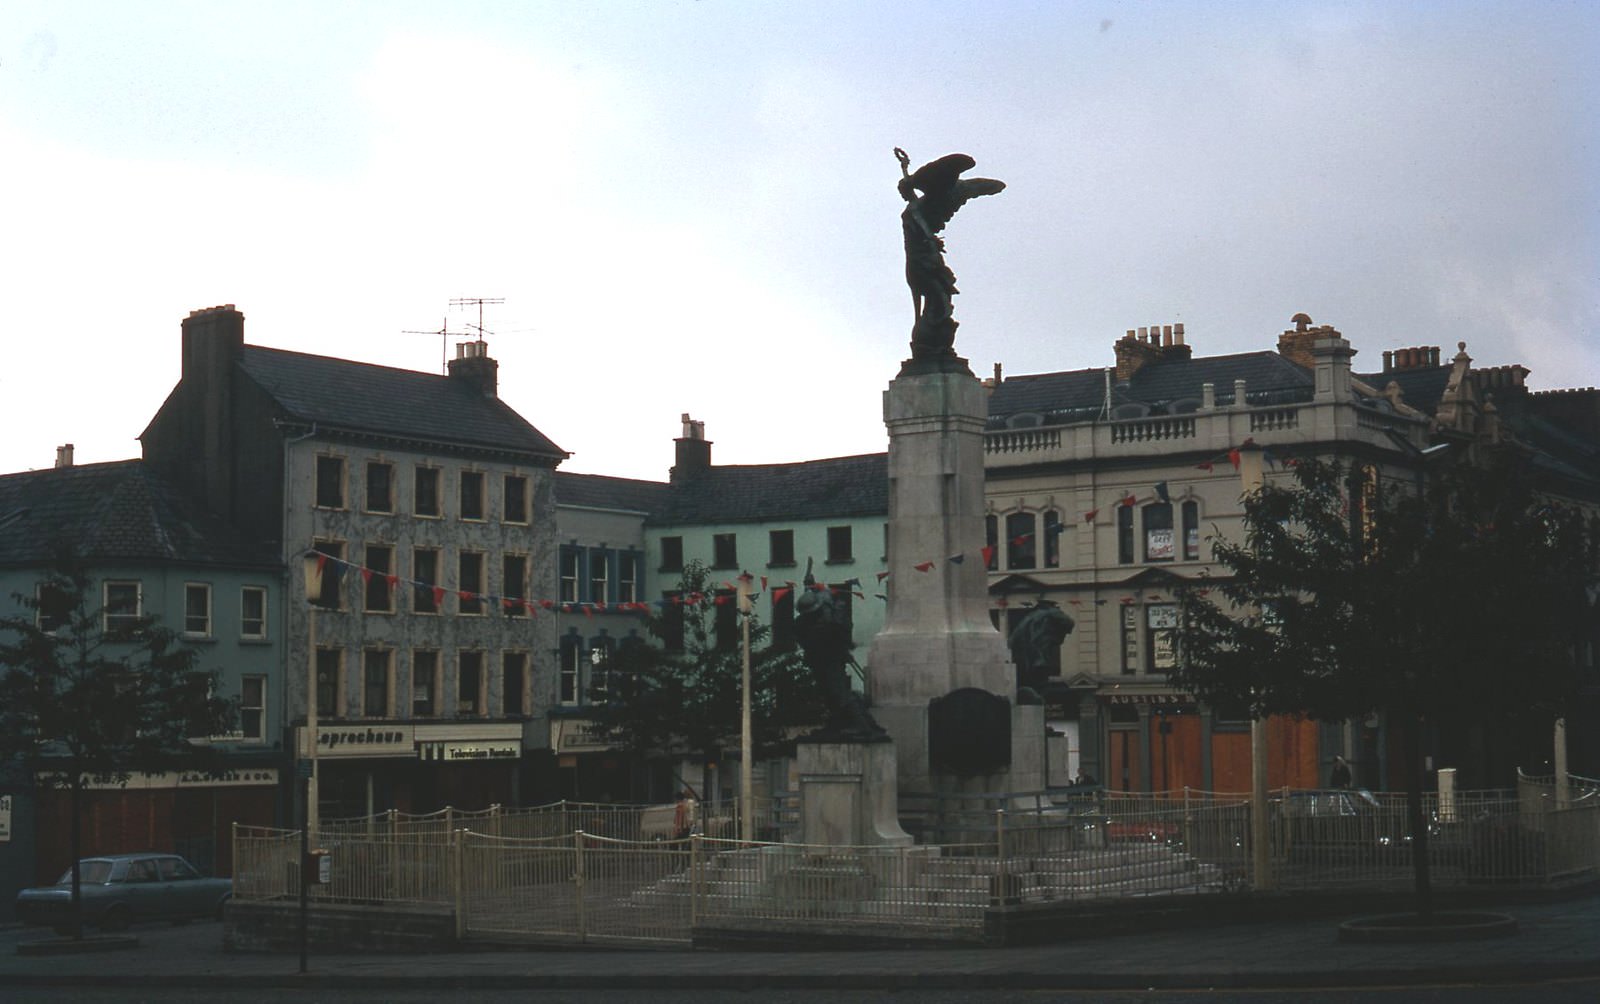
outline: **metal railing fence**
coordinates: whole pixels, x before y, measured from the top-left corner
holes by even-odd
[[[1215,894],[1251,889],[1404,889],[1411,885],[1413,836],[1403,796],[1387,793],[1282,790],[1273,791],[1268,829],[1270,874],[1264,883],[1252,872],[1250,804],[1242,794],[1188,791],[1152,795],[1101,791],[909,800],[925,842],[909,847],[849,847],[734,840],[732,819],[685,839],[658,839],[664,808],[563,803],[520,812],[381,814],[371,820],[332,820],[315,842],[332,854],[332,882],[311,892],[316,902],[402,905],[454,910],[458,935],[466,938],[685,941],[695,926],[847,929],[871,925],[907,930],[976,931],[995,906],[1136,896]],[[1525,779],[1517,792],[1459,792],[1442,804],[1434,797],[1424,804],[1431,872],[1436,888],[1494,883],[1546,886],[1600,875],[1600,798],[1572,796],[1559,808],[1535,779]],[[299,895],[299,832],[235,827],[235,897],[241,901],[293,899]]]

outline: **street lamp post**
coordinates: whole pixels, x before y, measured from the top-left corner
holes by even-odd
[[[310,859],[310,834],[319,827],[317,775],[317,724],[316,595],[320,589],[326,559],[309,552],[303,559],[303,576],[307,600],[308,630],[306,721],[299,768],[302,782],[302,821],[300,846],[299,889],[300,930],[299,935],[299,971],[304,974],[308,968],[309,911],[309,877],[307,870]]]
[[[747,571],[738,577],[738,610],[741,620],[741,766],[740,789],[740,838],[746,842],[754,840],[753,789],[753,735],[751,699],[752,681],[750,643],[751,588],[752,576]]]

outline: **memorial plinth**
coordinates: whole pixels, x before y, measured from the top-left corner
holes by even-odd
[[[802,740],[796,746],[801,789],[801,841],[806,844],[869,846],[909,846],[914,841],[899,825],[895,746],[888,742],[867,743]]]
[[[1005,642],[990,620],[985,563],[983,433],[987,412],[987,392],[961,359],[955,356],[907,361],[884,395],[884,415],[889,434],[889,589],[885,625],[869,647],[871,713],[895,740],[901,791],[1040,791],[1044,785],[1043,708],[1015,706],[1015,674]],[[1009,736],[987,736],[981,745],[990,749],[998,742],[1010,749],[1009,765],[955,771],[930,759],[929,702],[972,689],[1011,701]],[[961,745],[948,735],[935,737],[934,746],[945,750]]]

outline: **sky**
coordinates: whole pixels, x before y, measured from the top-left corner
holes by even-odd
[[[904,280],[894,146],[919,163],[963,151],[1007,190],[966,205],[946,229],[948,262],[958,277],[956,347],[980,377],[1105,367],[1126,328],[1182,322],[1197,355],[1269,350],[1298,311],[1336,328],[1358,349],[1357,371],[1380,370],[1383,349],[1466,344],[1477,365],[1524,364],[1534,389],[1600,385],[1600,4],[1589,1],[1247,2],[580,0],[470,3],[0,0],[0,318],[8,360],[0,369],[0,472],[47,467],[69,441],[80,464],[139,456],[138,436],[179,378],[179,322],[193,309],[232,302],[246,315],[246,342],[431,372],[480,319],[453,299],[494,298],[481,315],[504,400],[572,455],[562,470],[665,480],[683,412],[705,423],[717,464],[787,462],[884,450],[881,394],[908,353],[912,302]]]

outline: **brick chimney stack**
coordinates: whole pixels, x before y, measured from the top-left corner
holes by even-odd
[[[1439,346],[1417,346],[1384,351],[1383,355],[1384,363],[1383,372],[1389,372],[1414,369],[1439,367],[1441,350]]]
[[[1116,357],[1115,378],[1118,384],[1127,383],[1136,372],[1148,364],[1165,358],[1188,359],[1192,350],[1185,342],[1184,324],[1178,323],[1170,325],[1156,325],[1127,330],[1124,336],[1116,341],[1113,346]]]
[[[488,355],[486,342],[479,340],[458,343],[456,357],[449,362],[448,370],[450,379],[461,380],[475,386],[483,396],[491,398],[497,397],[497,380],[498,362]]]
[[[1310,317],[1304,313],[1298,313],[1290,319],[1294,327],[1286,330],[1279,337],[1277,348],[1282,356],[1295,364],[1311,369],[1316,368],[1316,359],[1312,350],[1316,342],[1328,339],[1341,339],[1340,333],[1330,325],[1314,326]]]
[[[69,468],[74,466],[74,444],[68,443],[57,447],[55,466],[57,468]]]
[[[689,412],[681,415],[682,435],[675,440],[675,463],[669,474],[669,480],[675,483],[683,479],[708,470],[711,465],[711,442],[706,440],[704,422],[691,419]]]
[[[231,304],[193,310],[182,323],[182,375],[179,389],[189,403],[182,411],[186,431],[179,436],[185,443],[199,443],[198,455],[160,458],[168,465],[174,465],[181,480],[198,490],[210,510],[219,514],[232,515],[236,477],[236,451],[232,440],[234,411],[233,387],[235,367],[242,351],[244,315]]]

